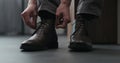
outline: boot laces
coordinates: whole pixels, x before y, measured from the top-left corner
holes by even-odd
[[[47,24],[42,22],[41,22],[37,23],[39,24],[37,28],[35,30],[32,35],[35,35],[33,34],[38,33],[36,32],[40,29],[44,29],[45,26],[43,26]]]
[[[72,38],[74,38],[75,35],[79,35],[81,32],[80,28],[84,26],[84,24],[79,24],[79,23],[77,23],[78,26],[77,27],[74,32],[70,35],[70,41],[74,40]],[[88,32],[86,31],[86,32]],[[79,32],[78,31],[79,31]],[[78,32],[78,33],[77,33]]]
[[[74,36],[75,34],[76,36],[76,32],[79,31],[80,27],[76,27],[78,28],[76,29],[75,30],[70,36],[70,41],[72,41],[72,39]],[[80,24],[80,26],[81,26],[81,25]]]

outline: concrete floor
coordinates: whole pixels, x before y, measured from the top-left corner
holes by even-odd
[[[22,41],[28,38],[28,36],[0,36],[0,63],[120,63],[120,46],[114,45],[94,45],[94,51],[90,52],[70,52],[68,48],[67,47],[69,43],[69,42],[66,41],[66,37],[64,36],[59,36],[59,49],[53,50],[38,51],[34,52],[21,52],[21,49],[20,51],[19,47]]]

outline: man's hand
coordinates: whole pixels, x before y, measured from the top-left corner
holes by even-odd
[[[70,21],[70,13],[69,6],[68,6],[64,4],[60,4],[56,11],[56,28],[65,28]]]
[[[24,21],[30,28],[35,29],[36,27],[37,14],[37,5],[35,4],[32,4],[28,5],[26,9],[21,13],[21,15]]]

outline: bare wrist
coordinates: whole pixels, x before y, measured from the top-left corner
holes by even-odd
[[[61,4],[69,7],[71,3],[71,0],[61,0]]]
[[[28,5],[37,5],[37,0],[29,0]]]

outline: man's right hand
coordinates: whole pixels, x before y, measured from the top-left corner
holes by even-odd
[[[27,7],[21,14],[22,17],[24,22],[31,28],[34,29],[36,28],[37,15],[37,5],[35,4],[31,4],[27,6]]]

